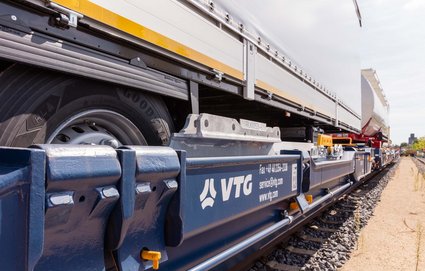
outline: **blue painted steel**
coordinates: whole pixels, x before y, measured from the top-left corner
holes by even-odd
[[[87,146],[79,145],[75,146],[67,145],[41,145],[37,147],[44,149],[46,153],[46,188],[45,233],[43,254],[34,270],[104,270],[104,239],[107,220],[112,209],[119,197],[116,187],[121,175],[121,168],[115,150],[106,146]]]
[[[371,172],[371,163],[370,159],[371,153],[369,148],[369,150],[363,151],[356,151],[355,156],[355,171],[353,175],[355,181],[358,181]]]
[[[355,168],[354,167],[354,152],[345,152],[345,156],[340,160],[328,160],[317,162],[311,159],[310,172],[310,176],[311,184],[310,188],[313,188],[322,185],[326,183],[348,175],[354,172]]]
[[[185,191],[186,187],[181,184],[184,184],[186,179],[186,163],[187,155],[186,151],[177,151],[181,168],[180,173],[177,179],[179,186],[177,191],[171,200],[168,209],[166,217],[165,232],[165,244],[170,247],[176,247],[182,244],[184,237],[184,229],[183,231],[184,223],[183,219],[184,215],[182,208],[182,205],[185,200]]]
[[[256,156],[193,158],[186,158],[182,166],[182,174],[180,179],[181,187],[180,191],[181,205],[180,216],[183,221],[183,238],[188,238],[193,235],[224,223],[286,198],[296,195],[298,186],[298,168],[299,155],[279,155],[277,156]]]
[[[168,249],[169,254],[173,259],[173,263],[167,263],[162,266],[166,270],[183,270],[189,268],[195,262],[201,263],[226,248],[231,248],[259,231],[270,227],[282,219],[282,211],[285,206],[284,200],[297,194],[298,187],[301,182],[301,177],[298,169],[301,164],[299,152],[295,155],[226,157],[216,158],[187,158],[184,151],[179,152],[181,161],[181,173],[179,179],[179,191],[170,205],[167,223],[167,244],[178,247]],[[227,261],[218,268],[226,269]],[[252,253],[253,249],[249,248],[243,252]],[[214,201],[204,201],[209,197]],[[255,249],[259,247],[251,246]]]
[[[327,201],[333,198],[336,200],[336,196],[340,195],[344,191],[350,187],[350,186],[354,183],[350,181],[346,183],[332,191],[329,191],[328,193],[317,200],[316,200],[311,204],[308,207],[307,211],[314,209],[317,207],[321,206],[323,204],[328,203]]]
[[[271,235],[286,226],[292,222],[293,218],[292,216],[288,216],[288,217],[284,219],[254,235],[248,238],[232,247],[218,254],[204,262],[188,270],[191,271],[200,271],[209,270],[215,267],[221,263],[239,254],[254,244],[263,239]]]
[[[1,254],[0,259],[9,259],[4,266],[21,270],[104,270],[111,266],[110,261],[121,270],[144,270],[152,267],[152,262],[139,259],[142,248],[162,252],[162,265],[167,270],[193,265],[193,260],[200,262],[216,254],[223,246],[224,241],[229,249],[245,238],[267,228],[281,219],[282,201],[298,194],[302,176],[300,154],[269,156],[249,156],[210,158],[187,158],[184,151],[179,152],[167,147],[154,147],[128,146],[118,150],[104,146],[38,145],[39,149],[9,150],[0,149],[0,153],[5,153],[0,160],[0,234],[0,249],[5,252]],[[18,219],[12,224],[4,219],[11,212]],[[6,251],[9,243],[21,244]],[[16,259],[21,259],[22,266],[16,265]],[[168,253],[172,254],[172,261],[168,261]]]
[[[298,191],[296,201],[302,213],[306,212],[309,208],[309,204],[306,199],[304,192],[307,192],[310,188],[310,171],[309,164],[305,162],[311,161],[309,154],[299,150],[282,150],[280,154],[295,154],[300,156],[300,160],[298,161],[298,165],[297,169],[298,169],[299,180]]]
[[[114,250],[116,265],[122,270],[143,270],[152,266],[152,262],[140,260],[140,254],[143,249],[158,251],[162,253],[161,263],[168,259],[165,244],[164,229],[166,213],[170,199],[177,190],[178,186],[176,179],[180,171],[180,166],[177,154],[173,149],[166,147],[152,147],[128,146],[122,150],[118,150],[123,169],[123,173],[120,188],[122,196],[117,206],[112,213],[107,235],[109,248]]]
[[[44,209],[44,172],[45,157],[44,152],[40,150],[16,149],[0,148],[0,270],[32,270],[42,253],[43,239]]]
[[[299,157],[298,161],[297,162],[297,175],[299,176],[298,181],[297,194],[300,195],[303,193],[303,183],[305,180],[304,171],[306,166],[303,164],[309,161],[310,161],[310,157],[308,153],[304,151],[296,150],[281,150],[280,154],[285,155],[295,155]]]
[[[135,188],[135,175],[136,169],[135,150],[121,149],[117,151],[120,162],[123,169],[121,179],[118,188],[120,194],[120,198],[111,214],[107,227],[106,248],[111,251],[119,248],[124,240],[130,223],[134,213],[135,195],[136,197]]]

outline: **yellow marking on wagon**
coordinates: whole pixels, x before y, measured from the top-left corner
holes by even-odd
[[[298,210],[299,208],[299,206],[297,202],[295,201],[293,202],[291,202],[289,207],[291,211]],[[310,204],[314,203],[313,202],[313,195],[309,194],[306,194],[305,197],[306,201]]]
[[[154,270],[158,270],[159,268],[159,262],[161,258],[161,252],[155,251],[142,250],[141,255],[141,259],[148,261],[152,261],[152,266]]]
[[[69,9],[73,10],[93,19],[144,40],[155,45],[204,65],[215,69],[240,80],[243,80],[243,72],[236,69],[228,65],[214,59],[204,54],[182,44],[159,33],[106,9],[87,0],[54,0],[54,2]]]
[[[321,113],[328,116],[332,116],[333,115],[328,112],[321,112],[317,111],[315,107],[312,105],[306,105],[301,101],[295,97],[290,95],[284,91],[277,88],[263,81],[257,79],[255,83],[256,86],[269,92],[286,99],[289,101],[293,102],[300,105],[300,106],[304,106],[313,110],[319,113]]]
[[[333,140],[332,136],[321,134],[319,134],[317,138],[317,145],[321,146],[332,147],[333,145]]]

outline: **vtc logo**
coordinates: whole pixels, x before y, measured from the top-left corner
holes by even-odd
[[[246,196],[250,195],[252,191],[252,174],[248,174],[250,175],[242,176],[232,177],[227,180],[226,178],[221,178],[221,183],[222,201],[224,202],[229,200],[232,193],[233,187],[235,188],[234,198],[240,198],[241,192]],[[204,209],[208,206],[213,207],[217,193],[215,189],[214,178],[210,178],[205,180],[203,190],[199,196],[202,209]]]
[[[205,181],[203,190],[201,194],[200,195],[200,200],[202,209],[205,209],[207,206],[212,207],[214,203],[214,200],[216,196],[216,191],[214,187],[214,179],[210,178],[212,179],[206,179]],[[210,194],[210,196],[207,195]]]

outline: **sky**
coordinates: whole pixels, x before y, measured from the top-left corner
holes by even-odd
[[[416,138],[425,136],[425,0],[357,0],[359,5],[362,17],[362,37],[361,54],[362,68],[375,68],[383,89],[390,103],[390,116],[391,138],[394,144],[399,144],[407,141],[411,133],[415,133]]]

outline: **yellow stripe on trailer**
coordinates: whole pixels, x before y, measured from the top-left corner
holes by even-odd
[[[214,59],[204,54],[152,30],[130,20],[106,9],[87,0],[54,0],[53,2],[82,14],[88,17],[127,33],[160,47],[211,68],[216,69],[242,81],[244,77],[242,72],[232,67]]]
[[[307,105],[299,99],[293,96],[288,94],[287,91],[284,91],[277,88],[263,81],[257,79],[254,84],[259,88],[265,90],[274,94],[287,100],[295,103],[301,106],[305,106],[319,113],[321,113],[325,115],[331,116],[331,112],[321,112],[317,111],[316,107],[311,104],[307,104]]]
[[[284,98],[288,100],[296,103],[300,105],[300,106],[304,104],[301,101],[295,97],[288,94],[284,91],[272,86],[265,82],[257,79],[255,82],[255,85],[260,88],[279,96]]]

